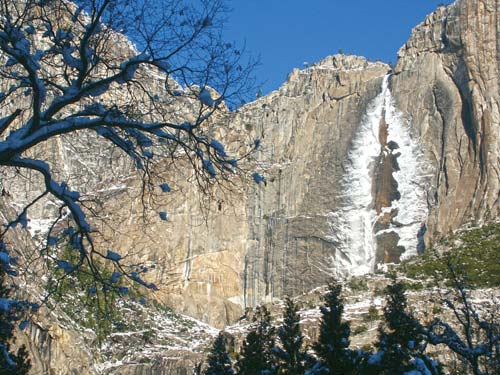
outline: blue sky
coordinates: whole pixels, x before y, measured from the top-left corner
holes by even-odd
[[[409,37],[412,28],[420,22],[441,3],[450,3],[436,0],[349,0],[232,0],[227,2],[232,8],[226,27],[226,39],[239,45],[246,43],[246,48],[253,56],[260,56],[261,65],[256,69],[256,77],[258,82],[262,83],[262,92],[266,94],[280,86],[294,67],[303,68],[303,62],[315,62],[342,49],[345,53],[361,55],[370,59],[395,62],[397,51]]]

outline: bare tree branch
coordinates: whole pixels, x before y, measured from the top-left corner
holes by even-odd
[[[96,232],[90,217],[97,214],[92,205],[69,187],[67,182],[60,181],[55,166],[37,156],[43,144],[70,134],[93,132],[98,142],[112,146],[133,161],[142,174],[143,208],[147,206],[145,191],[154,191],[154,167],[162,161],[180,162],[192,168],[192,177],[203,191],[242,172],[238,163],[255,149],[257,145],[249,144],[230,152],[214,137],[214,127],[223,123],[235,101],[253,90],[251,76],[255,61],[244,62],[242,52],[221,38],[226,8],[222,0],[175,1],[136,0],[131,2],[115,0],[78,0],[73,3],[65,0],[0,0],[0,154],[1,170],[30,171],[41,176],[42,193],[26,204],[12,224],[23,220],[35,204],[50,194],[60,206],[59,214],[52,223],[42,248],[50,261],[57,262],[57,254],[48,251],[55,244],[56,228],[67,215],[67,226],[75,225],[75,230],[65,233],[67,241],[80,252],[79,261],[70,266],[60,263],[68,276],[85,265],[100,282],[107,283],[97,264],[104,260],[135,282],[153,288],[125,265],[121,256],[100,250],[94,239]],[[153,82],[162,83],[152,89]],[[0,236],[4,237],[11,224]],[[131,43],[122,33],[131,38]]]

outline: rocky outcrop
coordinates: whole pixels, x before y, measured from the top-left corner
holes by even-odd
[[[408,42],[400,49],[392,83],[392,87],[397,106],[411,123],[412,138],[418,139],[427,158],[436,168],[432,186],[428,193],[430,212],[427,221],[426,242],[430,242],[468,222],[482,223],[497,216],[499,211],[498,201],[500,185],[499,171],[500,113],[500,93],[499,60],[500,55],[499,4],[494,0],[459,0],[447,7],[440,7],[423,22],[415,28]]]
[[[246,306],[252,306],[267,298],[300,293],[322,283],[333,274],[355,273],[369,269],[362,262],[395,262],[404,250],[397,228],[406,225],[399,219],[408,206],[395,207],[401,195],[401,181],[396,178],[400,162],[401,146],[392,138],[394,116],[382,115],[376,130],[380,150],[370,169],[372,182],[367,202],[378,218],[375,226],[377,254],[354,259],[350,240],[342,232],[352,224],[344,219],[353,181],[345,178],[352,160],[359,156],[350,153],[370,103],[379,95],[383,78],[389,69],[386,64],[368,62],[361,57],[335,55],[303,70],[295,70],[280,89],[238,110],[221,137],[229,147],[241,141],[241,134],[260,140],[261,146],[256,157],[256,164],[266,177],[266,185],[243,184],[229,193],[224,191],[210,202],[201,202],[208,210],[201,209],[199,192],[188,183],[189,174],[184,175],[181,169],[158,171],[173,187],[173,193],[156,200],[154,207],[168,210],[170,221],[162,223],[155,210],[144,212],[139,177],[130,165],[114,151],[95,143],[90,135],[78,134],[78,142],[70,138],[59,140],[38,151],[63,165],[61,176],[94,198],[104,217],[112,217],[112,230],[107,230],[109,221],[97,225],[111,246],[141,262],[157,266],[149,277],[162,288],[157,297],[183,312],[219,326],[235,320]],[[497,6],[493,1],[459,1],[454,5],[440,8],[415,29],[408,43],[400,50],[398,63],[389,81],[396,107],[406,122],[410,136],[422,152],[422,160],[428,162],[431,187],[425,189],[430,215],[422,231],[427,242],[473,218],[483,220],[496,215],[498,191],[498,115]],[[49,215],[51,204],[46,204],[33,217],[32,224]],[[17,195],[29,189],[24,185],[11,193]],[[150,83],[151,91],[162,90],[160,86]],[[109,158],[94,158],[105,153]]]
[[[241,132],[251,139],[260,139],[261,146],[256,156],[256,165],[266,177],[266,184],[238,183],[235,188],[214,193],[209,201],[202,198],[196,186],[190,183],[190,170],[179,165],[175,170],[169,165],[157,166],[158,181],[168,181],[173,192],[149,199],[144,207],[141,177],[119,153],[95,141],[95,136],[84,132],[48,143],[37,149],[38,154],[50,160],[62,179],[87,195],[101,214],[93,219],[93,225],[99,232],[99,240],[136,262],[156,266],[146,276],[161,288],[155,297],[179,311],[218,326],[222,326],[238,318],[246,306],[254,306],[265,299],[306,291],[326,281],[336,269],[336,259],[340,256],[331,226],[331,214],[339,207],[344,191],[340,184],[350,143],[370,101],[377,95],[383,77],[389,68],[383,63],[371,63],[360,57],[338,55],[326,59],[303,71],[295,70],[280,90],[240,109],[220,136],[229,148],[242,140]],[[28,227],[33,235],[43,232],[44,220],[56,214],[57,205],[48,201],[30,209]],[[30,181],[8,184],[7,189],[21,202],[40,192],[34,176]],[[167,210],[169,219],[166,223],[158,217],[158,210]],[[109,155],[103,159],[95,155]]]
[[[44,325],[39,321],[32,322],[25,330],[17,335],[17,345],[25,344],[30,354],[31,368],[31,373],[36,374],[56,374],[92,373],[97,351],[97,341],[92,331],[80,332],[73,330],[70,325],[61,325],[61,321],[50,315],[47,311],[43,311],[40,315],[45,322],[51,321],[49,325]]]
[[[380,93],[382,81],[389,68],[382,63],[370,63],[359,57],[337,55],[328,58],[307,69],[294,71],[280,89],[240,109],[231,121],[230,128],[238,133],[247,132],[262,143],[256,158],[257,165],[266,177],[266,185],[253,185],[234,198],[226,195],[212,205],[215,211],[203,228],[193,224],[193,212],[172,224],[182,233],[189,227],[188,244],[185,235],[169,248],[169,254],[186,254],[172,259],[185,259],[173,272],[181,276],[165,297],[183,311],[218,324],[233,319],[244,307],[287,294],[295,295],[322,283],[333,274],[342,274],[346,268],[353,273],[364,266],[349,253],[342,220],[353,187],[345,177],[354,156],[350,153],[372,103]],[[370,167],[372,184],[369,208],[375,210],[377,250],[373,262],[397,262],[401,254],[407,251],[411,239],[414,254],[435,239],[471,220],[485,221],[498,215],[499,176],[498,171],[499,114],[498,75],[498,5],[493,1],[459,1],[447,7],[441,7],[416,28],[407,44],[400,50],[398,62],[389,81],[389,90],[383,96],[384,113],[377,129],[379,136],[378,168]],[[204,316],[200,305],[211,305],[211,317]],[[184,209],[193,210],[192,200],[188,199]],[[239,138],[225,137],[230,145]]]
[[[392,202],[401,199],[401,195],[398,191],[398,184],[393,174],[400,169],[397,160],[399,145],[393,141],[388,141],[389,124],[385,121],[385,114],[384,112],[379,125],[379,141],[382,149],[388,152],[382,152],[375,162],[377,166],[373,179],[373,201],[374,209],[377,215],[377,219],[373,227],[373,231],[380,234],[376,236],[376,264],[385,263],[395,263],[399,262],[400,257],[405,250],[404,247],[398,247],[398,242],[399,238],[397,234],[389,231],[382,234],[385,230],[389,229],[396,216],[395,210],[387,210],[392,204]]]
[[[171,351],[162,353],[162,355],[157,358],[144,360],[138,359],[137,363],[129,363],[117,366],[113,368],[105,370],[103,373],[110,375],[189,375],[193,374],[193,369],[201,362],[205,359],[204,355],[177,350],[179,351]]]
[[[258,156],[258,162],[267,179],[267,184],[250,191],[247,204],[247,217],[250,224],[250,231],[244,261],[243,277],[245,305],[253,306],[264,299],[301,293],[323,283],[339,270],[336,260],[344,256],[340,251],[337,233],[332,227],[332,214],[341,209],[345,190],[341,182],[345,173],[346,161],[353,138],[370,102],[377,96],[383,77],[389,69],[387,65],[380,63],[371,63],[360,57],[337,55],[328,58],[308,69],[293,71],[284,85],[277,91],[241,109],[233,121],[234,126],[242,127],[249,126],[262,143]]]

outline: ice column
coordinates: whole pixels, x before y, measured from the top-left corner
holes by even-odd
[[[352,142],[351,149],[348,155],[346,170],[342,183],[343,194],[340,198],[345,202],[339,212],[330,213],[330,220],[332,237],[338,245],[335,257],[332,261],[334,268],[333,272],[338,276],[344,276],[356,274],[365,274],[373,271],[375,258],[375,243],[373,227],[376,217],[376,213],[373,208],[372,189],[373,172],[376,159],[380,153],[381,147],[378,138],[379,126],[384,106],[385,93],[383,91],[369,104],[365,115]]]
[[[396,232],[399,237],[398,246],[402,246],[406,249],[402,256],[403,259],[417,254],[418,236],[428,214],[427,191],[426,187],[432,174],[424,160],[424,156],[418,143],[412,140],[410,136],[409,124],[403,118],[401,113],[395,108],[394,100],[388,87],[388,75],[384,80],[383,88],[384,98],[385,119],[388,125],[388,141],[396,142],[399,147],[398,151],[400,155],[397,160],[400,169],[392,174],[398,184],[398,191],[402,197],[398,200],[392,202],[391,208],[398,211],[389,230]]]
[[[399,235],[398,246],[404,246],[405,250],[403,257],[414,255],[417,251],[418,235],[427,214],[427,205],[425,184],[427,176],[422,155],[417,143],[411,140],[408,125],[396,109],[389,87],[389,74],[383,80],[381,93],[371,102],[354,138],[348,156],[345,175],[342,181],[342,199],[344,203],[338,211],[329,214],[331,232],[330,239],[338,244],[336,254],[332,257],[333,273],[337,276],[358,275],[373,272],[375,266],[376,242],[373,226],[377,219],[377,214],[374,209],[372,192],[374,179],[375,163],[383,150],[378,137],[382,116],[385,116],[385,121],[388,125],[388,141],[396,142],[399,147],[397,151],[400,155],[397,160],[401,170],[393,172],[393,176],[398,184],[398,191],[402,197],[396,201],[383,211],[398,210],[388,229],[383,232],[393,231]]]

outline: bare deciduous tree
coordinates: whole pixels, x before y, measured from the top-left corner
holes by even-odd
[[[0,173],[5,176],[10,171],[19,174],[28,172],[41,175],[43,191],[24,205],[13,220],[7,223],[0,233],[0,241],[14,225],[26,226],[30,208],[50,195],[59,203],[59,216],[52,224],[44,245],[46,249],[59,240],[53,228],[64,219],[69,221],[71,228],[65,232],[66,239],[79,254],[77,262],[58,262],[57,266],[69,274],[85,265],[102,283],[107,281],[96,266],[96,262],[108,261],[130,278],[152,288],[135,273],[124,270],[119,253],[104,251],[92,241],[94,230],[89,221],[90,208],[80,194],[58,178],[51,165],[36,153],[37,147],[60,136],[82,132],[93,132],[98,141],[112,145],[130,158],[142,174],[144,191],[153,188],[152,172],[155,162],[181,160],[192,168],[195,181],[204,189],[238,171],[238,160],[245,152],[239,152],[235,158],[230,157],[221,142],[214,138],[213,126],[221,118],[218,114],[239,101],[241,97],[253,92],[250,75],[255,62],[242,60],[242,52],[222,40],[222,30],[226,9],[222,0],[179,1],[175,0],[84,0],[72,2],[64,0],[0,0],[0,144]],[[151,89],[151,79],[162,83],[162,87]],[[169,192],[168,183],[159,185],[164,192]],[[166,213],[159,213],[162,219],[166,219]]]
[[[482,312],[471,298],[465,278],[458,273],[454,265],[448,260],[448,269],[452,286],[441,298],[442,302],[452,313],[455,318],[453,322],[447,322],[437,318],[426,326],[420,326],[420,331],[432,345],[445,345],[453,352],[468,366],[474,375],[490,375],[497,374],[500,367],[500,331],[498,303],[492,302],[492,307]]]

